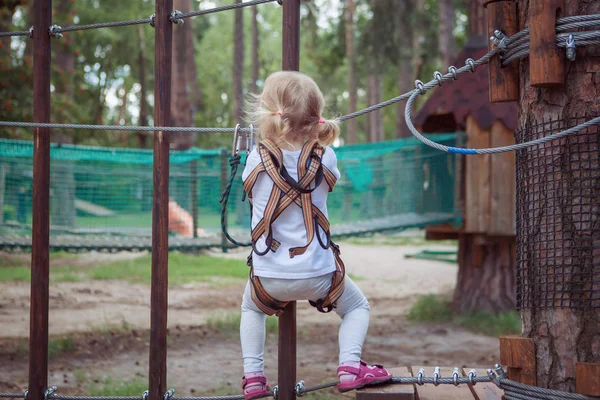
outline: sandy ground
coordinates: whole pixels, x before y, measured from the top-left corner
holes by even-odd
[[[372,304],[371,325],[362,358],[372,362],[381,362],[391,367],[410,365],[476,366],[489,367],[498,357],[498,339],[476,334],[448,323],[422,324],[406,321],[405,314],[418,295],[429,293],[450,294],[456,279],[456,266],[448,263],[404,258],[405,254],[417,252],[421,247],[369,246],[342,243],[342,255],[349,273],[359,278],[357,282]],[[82,393],[88,383],[110,377],[121,380],[146,379],[148,366],[148,338],[150,293],[147,285],[134,285],[120,281],[59,282],[50,286],[50,332],[51,336],[70,335],[73,339],[74,349],[51,358],[49,384],[58,385],[62,393]],[[207,317],[238,310],[245,281],[188,284],[170,287],[169,295],[168,386],[177,388],[177,395],[197,394],[221,388],[230,393],[237,393],[242,372],[238,332],[218,330],[204,325]],[[0,391],[25,389],[27,379],[27,352],[22,349],[29,332],[29,283],[0,283]],[[298,305],[298,377],[311,384],[334,380],[337,363],[337,327],[340,319],[333,313],[324,315],[317,312],[305,302]],[[268,379],[276,382],[277,350],[276,334],[268,336],[265,358]],[[210,252],[214,255],[244,259],[247,251],[226,253]],[[427,249],[449,249],[428,244]],[[101,257],[132,257],[118,254]],[[97,261],[96,255],[90,254],[88,259]]]

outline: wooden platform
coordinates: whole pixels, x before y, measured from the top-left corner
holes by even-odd
[[[478,383],[474,385],[461,384],[457,386],[445,384],[437,386],[432,384],[418,385],[409,385],[391,384],[375,386],[368,388],[361,389],[356,392],[356,400],[452,400],[465,399],[488,400],[502,400],[503,391],[497,387],[494,383]],[[394,376],[416,376],[417,371],[422,367],[425,371],[425,376],[430,378],[433,374],[434,367],[416,366],[404,367],[391,368],[391,371]],[[487,376],[486,368],[469,367],[460,369],[464,377],[472,369],[477,370],[477,376]],[[449,367],[441,367],[440,372],[442,377],[452,377],[453,368]]]

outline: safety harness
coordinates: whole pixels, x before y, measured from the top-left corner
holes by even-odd
[[[330,224],[323,212],[313,205],[311,193],[325,180],[331,192],[337,180],[334,174],[322,165],[323,147],[315,140],[309,141],[303,146],[298,163],[298,182],[290,176],[283,163],[283,156],[280,148],[267,139],[260,142],[257,147],[261,161],[244,182],[244,189],[251,204],[252,202],[252,190],[260,174],[264,172],[270,177],[274,184],[262,218],[252,230],[251,235],[253,251],[248,258],[252,298],[259,309],[268,315],[281,315],[288,302],[276,300],[265,291],[258,277],[253,274],[252,255],[263,256],[270,251],[277,252],[281,244],[273,235],[272,224],[286,208],[295,203],[302,209],[307,234],[308,242],[305,246],[290,248],[289,253],[290,258],[304,254],[316,236],[321,248],[333,250],[337,270],[333,274],[331,287],[326,297],[310,304],[323,313],[331,312],[344,289],[345,267],[341,259],[339,247],[330,240]],[[264,251],[259,251],[256,244],[264,234],[266,247]],[[325,233],[326,239],[324,243],[319,234],[319,229]]]

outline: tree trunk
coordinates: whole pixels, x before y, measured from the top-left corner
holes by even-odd
[[[367,80],[367,92],[368,104],[371,105],[381,102],[381,76],[373,63],[370,64],[370,71]],[[381,111],[379,110],[367,114],[368,124],[368,138],[369,142],[377,142],[383,140],[382,121]]]
[[[575,367],[577,362],[600,363],[600,303],[592,298],[592,291],[598,294],[600,278],[598,265],[600,242],[600,215],[598,211],[600,196],[598,185],[600,178],[598,126],[541,147],[532,147],[517,153],[518,178],[528,187],[517,190],[517,241],[520,255],[518,263],[522,285],[531,300],[521,310],[523,336],[534,338],[536,346],[537,385],[572,392],[575,388]],[[529,87],[529,60],[522,60],[520,70],[520,100],[519,125],[554,120],[564,120],[585,112],[586,119],[600,115],[600,64],[600,46],[588,46],[577,49],[577,59],[573,62],[566,61],[565,87],[556,89]],[[563,15],[587,15],[600,13],[600,3],[596,0],[567,0]],[[518,0],[520,30],[529,25],[528,0]],[[526,129],[519,139],[526,140],[548,133]],[[557,293],[549,293],[554,288]]]
[[[456,55],[456,41],[453,33],[454,27],[454,0],[439,0],[439,49],[441,56],[443,66],[447,67],[451,65]]]
[[[345,14],[345,20],[346,24],[345,28],[346,54],[348,62],[348,79],[349,105],[348,112],[353,114],[357,109],[357,83],[355,59],[354,44],[354,0],[347,0],[347,4]],[[357,122],[354,118],[347,121],[347,138],[348,144],[352,144],[357,143]]]
[[[499,236],[495,237],[476,234],[461,234],[459,242],[458,262],[460,266],[456,286],[460,290],[455,290],[453,301],[453,311],[462,314],[470,314],[478,312],[484,312],[495,313],[514,309],[516,301],[515,284],[515,238],[510,236]]]
[[[137,31],[139,42],[139,48],[138,63],[140,87],[140,94],[139,98],[140,106],[139,119],[138,124],[141,126],[148,126],[148,111],[147,94],[146,71],[146,61],[144,51],[144,32],[142,26],[138,25],[137,27]],[[148,134],[145,132],[136,132],[139,148],[147,148]]]
[[[469,0],[468,19],[468,27],[469,37],[474,36],[487,36],[487,21],[486,12],[480,0]]]
[[[252,69],[250,89],[251,92],[256,94],[258,91],[257,83],[259,78],[260,65],[259,52],[259,30],[257,16],[258,18],[258,10],[257,6],[252,6]]]
[[[420,76],[420,71],[423,64],[423,47],[421,43],[424,41],[425,31],[425,20],[424,16],[425,8],[425,0],[417,0],[415,8],[415,18],[416,22],[412,30],[414,31],[412,47],[413,51],[412,66],[412,75],[416,77]]]
[[[414,38],[413,37],[413,30],[410,25],[411,18],[414,18],[414,10],[407,4],[401,4],[402,8],[397,14],[399,19],[396,24],[397,34],[399,37],[399,43],[404,44],[399,49],[398,82],[398,89],[399,93],[405,93],[413,89],[413,72],[411,69],[411,59],[410,57],[413,53]],[[396,138],[403,138],[410,137],[411,133],[406,124],[405,119],[405,102],[399,102],[397,105],[396,130]],[[406,51],[402,51],[402,47],[406,47]]]
[[[243,17],[243,9],[241,8],[235,9],[234,34],[233,74],[233,113],[236,124],[243,124],[243,86],[242,88],[244,65],[244,40]],[[242,0],[235,0],[236,4],[242,3]]]
[[[192,24],[188,24],[178,25],[174,31],[173,38],[172,79],[174,83],[171,87],[171,125],[186,127],[192,125],[193,120],[191,98],[191,88],[193,83],[188,82],[188,72],[187,74],[190,53],[187,47],[188,43],[185,35],[191,34],[191,30]],[[174,132],[170,133],[171,148],[179,150],[187,149],[193,146],[196,140],[196,133]],[[190,0],[174,0],[173,8],[185,13],[190,11]]]

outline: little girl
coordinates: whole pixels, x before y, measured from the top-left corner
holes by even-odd
[[[277,72],[267,78],[261,95],[256,97],[248,109],[251,121],[260,130],[259,145],[249,154],[243,176],[244,188],[252,205],[252,233],[253,249],[249,262],[251,274],[242,299],[240,332],[244,367],[242,386],[246,400],[257,398],[267,394],[267,384],[263,369],[263,356],[265,341],[265,324],[267,315],[280,315],[288,301],[307,300],[321,312],[334,310],[342,319],[339,334],[339,346],[338,389],[342,392],[389,380],[392,376],[382,365],[369,365],[361,360],[361,354],[369,323],[369,303],[355,283],[345,275],[338,248],[330,239],[326,200],[340,175],[334,151],[329,147],[339,135],[339,128],[336,121],[323,119],[324,98],[316,83],[307,76],[297,72]]]

